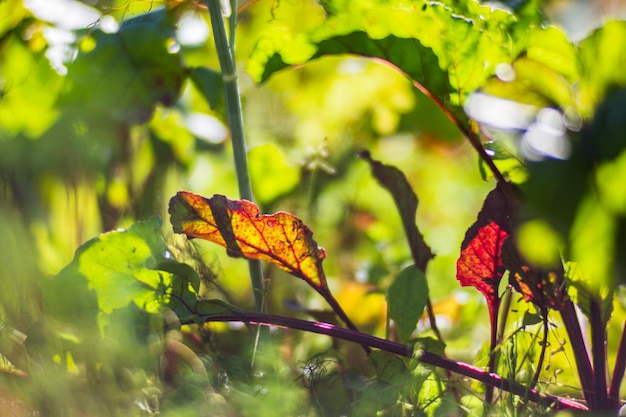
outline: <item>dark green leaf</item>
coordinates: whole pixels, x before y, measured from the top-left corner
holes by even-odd
[[[524,314],[522,322],[523,327],[524,326],[529,326],[538,324],[542,322],[543,320],[541,316],[539,314],[533,313],[526,311]]]
[[[415,218],[418,205],[418,199],[414,192],[405,175],[398,168],[384,164],[371,158],[370,152],[364,151],[358,155],[370,164],[374,176],[384,188],[390,192],[393,198],[400,215],[411,250],[414,261],[418,268],[425,272],[428,263],[434,256],[424,240],[415,222]]]
[[[108,120],[130,124],[145,122],[149,119],[157,103],[172,105],[177,100],[186,72],[179,52],[170,52],[167,47],[174,42],[174,16],[164,8],[126,21],[117,33],[105,33],[96,28],[90,37],[96,44],[91,50],[81,50],[75,60],[69,67],[67,81],[61,102],[68,110],[86,115],[89,119]]]
[[[613,160],[619,156],[626,148],[626,88],[622,88],[607,92],[607,96],[599,105],[595,111],[594,117],[590,126],[583,131],[582,140],[586,157],[592,159],[593,163],[609,160]]]
[[[191,80],[207,101],[212,109],[217,110],[225,107],[224,96],[224,86],[221,73],[205,67],[194,67],[189,68]]]
[[[404,361],[400,357],[383,351],[374,351],[370,354],[370,358],[374,363],[377,371],[376,375],[377,379],[395,385],[402,385],[410,380],[410,374]]]
[[[196,305],[196,313],[199,315],[206,316],[227,314],[231,314],[246,311],[239,308],[221,300],[215,299],[199,299]]]
[[[388,306],[388,315],[390,319],[394,320],[397,330],[400,342],[404,343],[408,342],[412,333],[416,328],[417,322],[423,313],[428,295],[428,288],[424,273],[413,264],[400,272],[389,288],[387,296]]]

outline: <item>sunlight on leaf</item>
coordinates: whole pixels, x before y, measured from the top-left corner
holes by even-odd
[[[99,312],[98,321],[101,325],[106,322],[103,315],[125,307],[134,302],[137,306],[150,312],[157,312],[161,305],[160,297],[164,295],[166,287],[170,285],[171,273],[155,270],[159,263],[165,259],[168,249],[160,233],[161,221],[156,219],[137,223],[126,230],[115,231],[103,234],[81,246],[77,251],[74,260],[55,277],[44,284],[45,288],[46,304],[56,317],[64,321],[75,322],[89,319]],[[97,308],[92,307],[97,301]]]
[[[248,155],[249,161],[249,169],[252,180],[253,193],[258,200],[263,203],[270,203],[295,188],[300,183],[300,170],[296,167],[289,164],[286,157],[279,147],[272,142],[251,148]]]
[[[322,266],[322,262],[326,255],[325,251],[313,240],[311,231],[300,219],[286,212],[280,212],[270,215],[261,215],[257,206],[252,202],[245,200],[230,200],[221,195],[215,195],[208,199],[189,192],[181,191],[170,200],[169,211],[175,233],[184,233],[189,237],[209,240],[226,248],[229,256],[263,260],[274,264],[295,276],[303,279],[319,291],[327,290],[326,280]]]
[[[505,271],[501,257],[503,244],[510,234],[512,210],[499,184],[494,190],[489,193],[475,223],[470,228],[467,232],[461,247],[461,255],[457,262],[457,278],[462,286],[473,286],[485,296],[493,323],[500,302],[498,292],[499,283]]]
[[[480,87],[495,71],[495,65],[512,60],[506,31],[515,21],[513,16],[503,10],[480,6],[478,2],[471,1],[472,7],[467,8],[468,16],[463,16],[439,2],[428,2],[420,4],[408,4],[402,1],[384,2],[368,2],[365,8],[359,1],[335,7],[334,2],[328,1],[324,7],[337,11],[321,25],[308,33],[295,36],[276,30],[269,30],[264,38],[259,40],[253,52],[247,70],[257,82],[264,82],[274,73],[289,66],[301,64],[325,55],[352,54],[381,59],[394,65],[414,81],[417,87],[448,107],[462,121],[466,120],[461,107],[467,95]]]
[[[613,291],[605,286],[601,288],[591,288],[589,279],[585,277],[583,271],[578,264],[569,261],[565,266],[565,276],[569,285],[568,292],[573,302],[579,307],[581,312],[589,319],[591,315],[590,300],[595,299],[600,301],[601,311],[601,318],[604,323],[608,322],[613,311]]]
[[[620,46],[626,42],[626,21],[612,21],[594,32],[580,43],[580,57],[582,68],[582,76],[580,82],[580,91],[581,113],[587,117],[592,115],[594,108],[598,105],[609,89],[615,86],[626,86],[626,73],[623,69],[626,62],[626,50]]]

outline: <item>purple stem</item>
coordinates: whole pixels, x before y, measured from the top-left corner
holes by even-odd
[[[359,333],[359,329],[355,326],[348,316],[329,290],[325,287],[317,291],[323,296],[323,297],[331,307],[334,312],[346,325],[349,329]],[[366,344],[362,344],[363,348],[368,356],[371,352],[370,347]]]
[[[606,363],[606,323],[602,320],[601,309],[601,302],[593,297],[590,297],[590,320],[591,330],[592,352],[595,386],[595,409],[601,410],[605,410],[609,408],[607,386]]]
[[[379,349],[405,357],[414,357],[412,350],[405,345],[379,338],[352,330],[343,328],[327,323],[306,321],[287,317],[257,313],[233,313],[220,315],[200,315],[199,317],[206,322],[216,321],[223,322],[243,322],[262,325],[284,327],[317,333],[350,341],[366,346]],[[504,378],[494,373],[487,372],[481,369],[465,363],[452,360],[426,351],[414,354],[422,362],[454,372],[498,388],[529,400],[545,407],[551,407],[558,410],[567,409],[588,410],[584,405],[572,400],[542,393],[524,386],[516,382]]]
[[[589,409],[595,409],[595,375],[582,333],[574,305],[571,301],[567,301],[560,311],[567,332],[571,343],[583,393],[588,405]]]
[[[621,384],[626,370],[626,321],[625,321],[617,352],[616,362],[615,363],[609,390],[609,398],[612,403],[613,408],[617,408],[620,402],[619,397]]]

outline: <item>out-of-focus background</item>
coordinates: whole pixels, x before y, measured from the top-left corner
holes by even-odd
[[[98,25],[104,32],[115,33],[123,20],[163,7],[160,1],[3,0],[0,4],[0,238],[0,353],[0,408],[0,415],[30,415],[30,405],[46,406],[46,401],[75,403],[76,415],[98,409],[104,415],[120,415],[124,397],[137,388],[143,399],[129,415],[149,415],[150,377],[134,369],[122,372],[100,369],[84,378],[102,378],[108,385],[86,388],[66,375],[58,386],[44,388],[60,397],[25,403],[12,379],[32,365],[22,346],[37,346],[34,335],[45,338],[46,314],[41,301],[41,284],[71,262],[77,247],[99,234],[159,215],[163,220],[163,233],[173,247],[183,246],[182,240],[171,235],[166,205],[177,190],[186,189],[208,196],[218,193],[237,199],[238,194],[224,106],[217,93],[213,108],[206,103],[196,85],[186,80],[180,97],[167,97],[167,88],[156,87],[158,104],[152,112],[125,102],[124,89],[133,83],[114,67],[104,68],[97,78],[76,80],[68,93],[68,66],[78,51],[89,51],[89,33]],[[399,72],[378,62],[354,57],[326,58],[278,74],[262,85],[255,85],[245,71],[248,55],[267,23],[294,31],[313,27],[324,18],[324,9],[314,1],[259,1],[239,3],[236,49],[254,195],[263,212],[288,211],[305,220],[329,255],[324,264],[331,288],[350,317],[366,332],[385,337],[386,310],[384,290],[410,259],[401,223],[390,196],[373,179],[366,163],[354,156],[366,148],[377,159],[402,169],[420,198],[417,223],[436,256],[429,266],[427,276],[437,317],[451,356],[471,361],[489,337],[487,311],[481,296],[472,289],[461,289],[455,278],[455,264],[464,235],[494,182],[481,179],[475,152],[446,117]],[[626,18],[626,4],[620,0],[576,1],[555,0],[542,3],[546,24],[558,24],[572,40],[579,40],[609,18]],[[219,69],[205,7],[189,2],[167,51],[181,53],[185,66]],[[222,248],[198,241],[196,250],[217,278],[207,289],[242,307],[253,304],[247,266],[244,260],[228,258]],[[269,312],[292,316],[297,308],[324,309],[326,304],[303,282],[267,266]],[[280,352],[285,363],[298,363],[330,345],[326,338],[304,335],[305,343],[284,343]],[[98,390],[112,402],[91,408],[81,404],[82,390]],[[292,415],[306,394],[302,391],[283,403],[285,415]],[[554,369],[566,367],[569,359],[554,354]],[[217,324],[211,331],[226,334],[240,330]],[[81,89],[87,89],[85,106],[77,105]],[[67,367],[62,372],[79,375],[84,370]],[[525,1],[510,1],[503,6],[514,8]],[[224,365],[223,376],[235,371]],[[127,113],[133,108],[141,108],[136,115]],[[239,340],[231,335],[234,351]]]

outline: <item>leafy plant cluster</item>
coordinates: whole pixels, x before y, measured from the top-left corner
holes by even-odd
[[[74,31],[67,59],[55,62],[49,29],[60,26],[15,0],[0,2],[0,55],[1,230],[8,241],[0,268],[1,405],[19,415],[288,415],[542,415],[561,410],[613,410],[621,407],[626,356],[623,252],[626,245],[626,196],[621,179],[625,166],[623,50],[616,46],[626,39],[625,22],[610,21],[576,44],[543,20],[538,1],[519,2],[514,11],[470,1],[324,1],[299,5],[255,1],[229,13],[217,2],[142,2],[100,5],[97,20]],[[487,311],[475,300],[462,305],[441,278],[438,250],[451,239],[437,238],[419,212],[419,204],[447,196],[456,206],[480,199],[480,186],[448,188],[433,178],[434,191],[418,187],[414,167],[421,157],[434,159],[419,172],[427,179],[455,170],[470,153],[480,163],[471,170],[491,188],[455,253],[456,285],[474,287],[485,299]],[[267,113],[284,111],[260,90],[275,88],[294,113],[318,101],[334,111],[301,124],[283,113],[265,144],[248,149],[245,136],[268,135]],[[321,140],[302,155],[299,169],[289,163],[285,150],[298,150],[288,139],[296,130],[306,140],[340,122],[346,139]],[[399,141],[404,156],[394,151],[394,131],[419,129],[435,143],[417,148],[412,141]],[[347,106],[333,107],[343,93],[336,79],[343,76],[356,97],[362,89],[368,94]],[[184,27],[211,23],[211,38],[182,42]],[[251,93],[237,64],[245,59],[245,71],[260,88]],[[212,254],[225,252],[198,239],[221,245],[229,257],[249,259],[249,266]],[[402,170],[377,155],[410,161]],[[363,193],[349,201],[341,196],[362,186]],[[214,195],[208,198],[179,188],[191,188]],[[458,132],[469,147],[453,142]],[[366,117],[367,130],[353,119]],[[376,74],[363,82],[360,72]],[[244,102],[257,113],[241,110]],[[280,89],[279,77],[291,88]],[[63,259],[77,247],[72,260]]]

